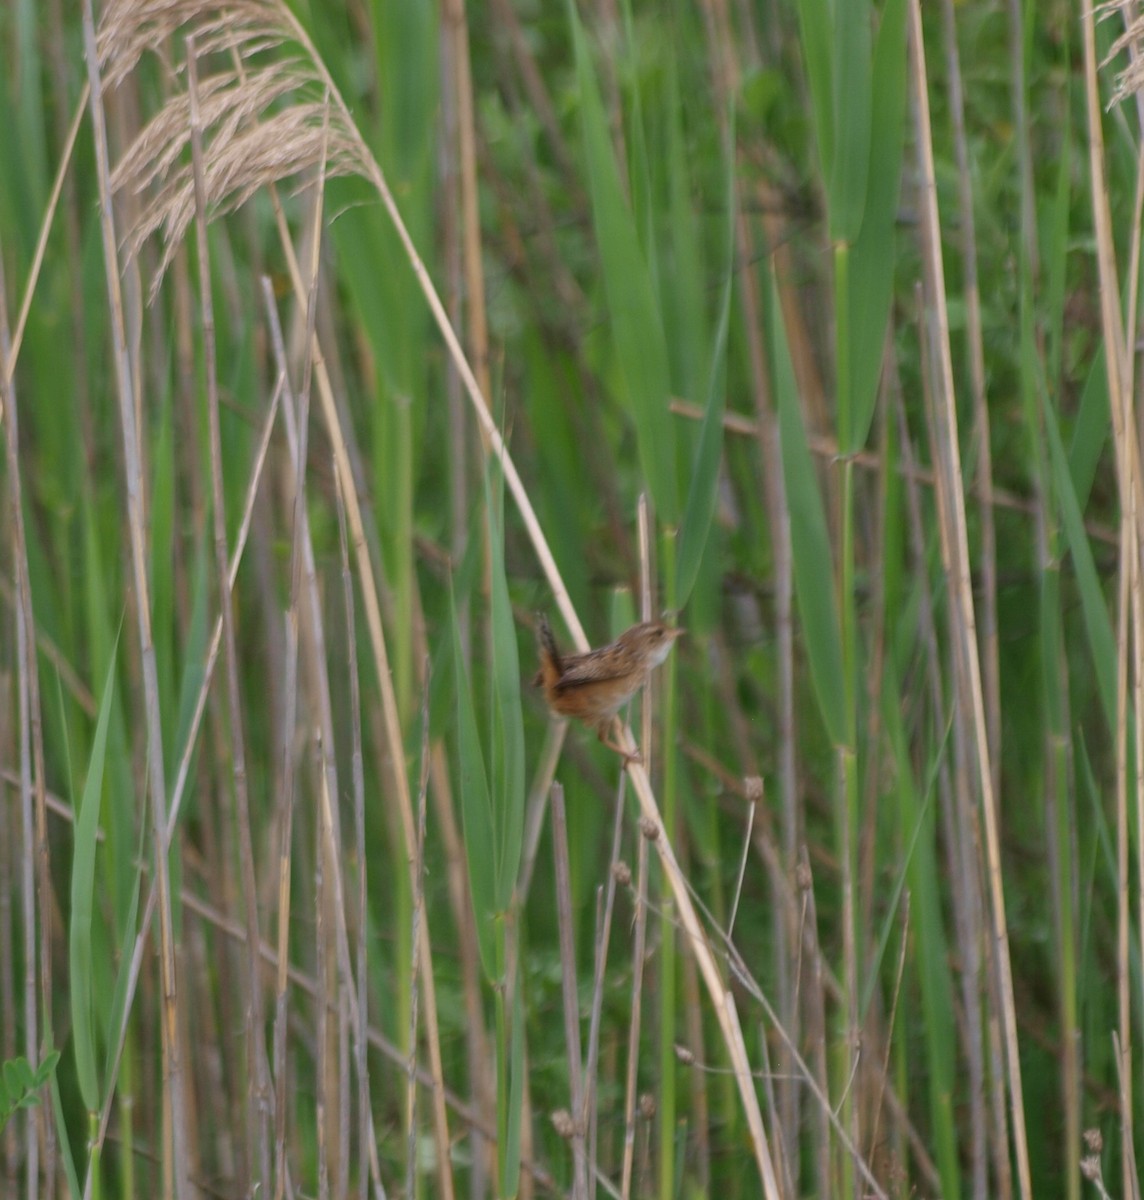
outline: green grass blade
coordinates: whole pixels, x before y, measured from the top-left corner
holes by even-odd
[[[527,1065],[524,1052],[524,1016],[521,981],[518,973],[512,987],[511,1022],[508,1050],[508,1067],[509,1093],[501,1175],[502,1195],[508,1197],[516,1196],[519,1186],[521,1155],[521,1126],[524,1103],[524,1084]]]
[[[523,831],[525,788],[525,759],[518,648],[503,559],[503,531],[496,517],[489,482],[486,478],[486,505],[490,559],[492,670],[493,701],[492,706],[493,745],[491,754],[492,816],[494,823],[495,855],[494,905],[500,915],[509,909],[519,870]]]
[[[1053,388],[1059,388],[1065,332],[1065,303],[1070,227],[1071,182],[1073,171],[1072,146],[1072,111],[1070,105],[1063,108],[1063,127],[1059,141],[1056,188],[1048,208],[1049,218],[1046,223],[1047,267],[1046,305],[1047,309],[1046,372]],[[1067,25],[1062,27],[1062,34],[1068,39]]]
[[[901,694],[900,682],[888,664],[884,709],[887,735],[897,766],[897,795],[901,836],[921,830],[916,841],[912,841],[906,875],[910,887],[913,934],[917,949],[912,968],[916,973],[923,1014],[932,1129],[931,1135],[945,1196],[961,1196],[957,1128],[954,1104],[956,1081],[954,1043],[947,1032],[954,1027],[954,984],[948,965],[948,942],[942,915],[941,878],[936,852],[936,816],[927,796],[919,796],[897,697]],[[938,747],[931,750],[930,790],[935,785]]]
[[[801,39],[812,100],[813,116],[823,179],[831,179],[834,154],[834,75],[831,7],[828,0],[799,0],[798,9]]]
[[[53,1072],[50,1081],[50,1089],[59,1150],[64,1167],[64,1171],[68,1184],[69,1194],[73,1200],[81,1200],[83,1192],[77,1173],[61,1097],[57,1073]],[[99,1195],[97,1186],[93,1191],[93,1195]]]
[[[665,160],[667,172],[666,222],[669,235],[668,252],[663,255],[660,294],[669,349],[671,377],[675,393],[696,400],[705,384],[704,374],[709,360],[708,323],[704,305],[709,283],[704,270],[700,216],[695,207],[695,183],[689,165],[684,127],[684,104],[680,94],[677,64],[673,58],[665,64],[666,78],[660,103],[666,107],[662,122],[666,125],[659,142],[659,154]]]
[[[99,1110],[100,1100],[95,1045],[95,1028],[92,989],[92,931],[95,863],[108,729],[114,692],[114,657],[113,653],[103,692],[85,783],[76,816],[71,885],[71,917],[69,931],[70,996],[77,1075],[83,1103],[89,1112]]]
[[[859,449],[867,440],[877,397],[896,266],[895,231],[898,209],[903,152],[906,85],[905,0],[889,0],[883,12],[874,53],[868,192],[861,230],[851,249],[849,278],[851,416],[849,450]]]
[[[712,359],[707,403],[696,452],[688,498],[681,527],[674,604],[681,609],[686,605],[696,580],[716,509],[719,472],[723,447],[723,419],[725,407],[725,368],[727,336],[731,304],[732,276],[727,276]]]
[[[731,305],[735,243],[734,178],[733,174],[734,154],[732,149],[727,174],[727,243],[725,261],[726,274],[709,373],[707,403],[695,455],[692,476],[680,534],[676,573],[674,606],[681,609],[685,606],[695,583],[716,508],[718,482],[723,446],[723,423],[726,383],[726,351]],[[730,123],[729,146],[734,146],[734,119]]]
[[[851,243],[857,239],[866,209],[871,137],[871,15],[868,0],[843,0],[834,7],[834,155],[829,176],[830,235],[833,241]]]
[[[116,932],[117,944],[121,949],[117,971],[106,1023],[106,1057],[104,1068],[109,1078],[114,1066],[115,1047],[123,1020],[124,1011],[127,1001],[127,988],[130,974],[131,948],[134,943],[138,927],[138,910],[143,864],[146,860],[146,827],[141,823],[134,861],[134,884],[125,913]]]
[[[1078,506],[1084,511],[1088,501],[1101,457],[1108,439],[1111,422],[1108,400],[1108,388],[1104,350],[1102,346],[1097,349],[1082,392],[1069,447],[1069,469]]]
[[[652,170],[652,155],[649,150],[641,74],[639,68],[639,50],[631,8],[631,0],[620,0],[620,23],[625,31],[623,41],[617,44],[615,57],[610,65],[621,91],[619,102],[625,112],[625,141],[627,176],[630,193],[630,205],[653,291],[657,295],[661,280],[655,233],[659,202]],[[654,98],[650,109],[655,112]]]
[[[1089,641],[1098,689],[1109,731],[1116,729],[1116,710],[1115,664],[1117,660],[1115,638],[1080,508],[1078,503],[1061,438],[1055,410],[1047,397],[1044,404],[1045,424],[1056,493],[1060,505],[1062,521],[1075,569],[1081,599],[1084,622]]]
[[[606,115],[583,31],[574,7],[570,6],[581,107],[581,120],[595,227],[614,341],[635,426],[641,466],[661,518],[671,526],[679,521],[679,506],[673,429],[669,408],[668,354],[663,325],[648,264],[642,253],[634,219],[625,199],[609,139]]]
[[[495,918],[497,909],[494,827],[494,819],[485,764],[468,675],[465,666],[456,611],[456,601],[452,591],[450,597],[456,703],[456,719],[463,832],[481,961],[488,980],[496,980]]]
[[[846,719],[840,626],[834,590],[832,558],[824,511],[799,407],[797,390],[778,298],[772,277],[772,317],[771,340],[779,411],[781,447],[790,516],[793,569],[798,609],[803,627],[815,692],[829,736],[837,746],[846,742]]]

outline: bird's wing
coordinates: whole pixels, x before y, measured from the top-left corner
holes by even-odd
[[[622,663],[616,662],[609,663],[607,659],[590,654],[574,659],[565,659],[563,671],[555,685],[558,690],[564,690],[586,684],[604,682],[621,677],[625,673]]]

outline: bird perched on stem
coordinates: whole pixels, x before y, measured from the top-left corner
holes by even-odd
[[[575,718],[596,729],[601,742],[628,759],[637,758],[608,736],[610,723],[621,707],[646,683],[651,671],[665,660],[675,641],[685,631],[656,621],[638,624],[625,631],[615,641],[586,653],[562,655],[557,646],[546,615],[542,613],[536,618],[540,668],[533,684],[542,688],[549,708],[560,716]]]

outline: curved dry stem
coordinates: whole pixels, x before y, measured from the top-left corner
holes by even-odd
[[[215,89],[221,124],[212,131],[205,173],[213,212],[234,207],[260,187],[314,167],[323,148],[329,153],[328,175],[356,169],[374,186],[382,201],[468,395],[483,434],[500,465],[544,574],[578,650],[587,651],[588,641],[527,492],[426,267],[415,248],[381,168],[356,129],[345,102],[300,23],[286,8],[253,0],[227,5],[225,23],[218,10],[204,12],[194,0],[150,0],[142,4],[118,0],[109,7],[100,40],[109,80],[124,78],[147,49],[154,49],[192,20],[200,52],[234,50],[242,63],[285,40],[295,42],[304,52],[298,81],[304,88],[308,67],[331,98],[329,134],[314,129],[315,111],[303,103],[268,117],[256,117],[252,128],[240,130],[229,119],[244,105],[261,114],[254,92],[245,96],[248,74],[237,69]],[[655,830],[656,847],[689,944],[703,975],[733,1066],[767,1200],[780,1195],[735,1003],[720,972],[671,846],[647,774],[640,763],[628,763],[642,813]],[[314,344],[320,396],[348,509],[354,551],[362,576],[368,630],[381,683],[386,736],[394,748],[403,745],[389,670],[372,567],[362,534],[355,489],[320,351]],[[145,216],[146,236],[161,229],[165,242],[164,266],[187,228],[185,185],[176,169]],[[421,965],[428,1027],[435,1027],[428,930],[423,927]],[[413,812],[405,773],[397,769],[399,807],[409,849],[413,843]],[[440,1051],[431,1032],[430,1049],[439,1122],[443,1115]],[[138,142],[135,176],[158,178]],[[284,151],[266,143],[271,132],[278,141],[286,130],[296,145]],[[240,94],[224,102],[222,90],[236,86]],[[634,753],[635,745],[625,728],[624,743]]]

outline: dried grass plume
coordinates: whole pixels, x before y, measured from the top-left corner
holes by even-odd
[[[325,160],[325,175],[369,174],[360,137],[340,103],[330,103],[331,81],[307,36],[284,6],[267,0],[208,5],[189,0],[112,0],[105,10],[96,42],[106,87],[119,85],[148,53],[170,63],[169,44],[178,37],[195,56],[198,73],[207,208],[212,217],[232,212],[262,187],[307,174]],[[172,72],[172,96],[129,145],[112,173],[112,190],[143,196],[142,214],[124,236],[124,249],[133,257],[152,234],[161,233],[163,252],[152,286],[152,297],[194,217],[194,183],[189,149],[192,133],[184,57]]]

